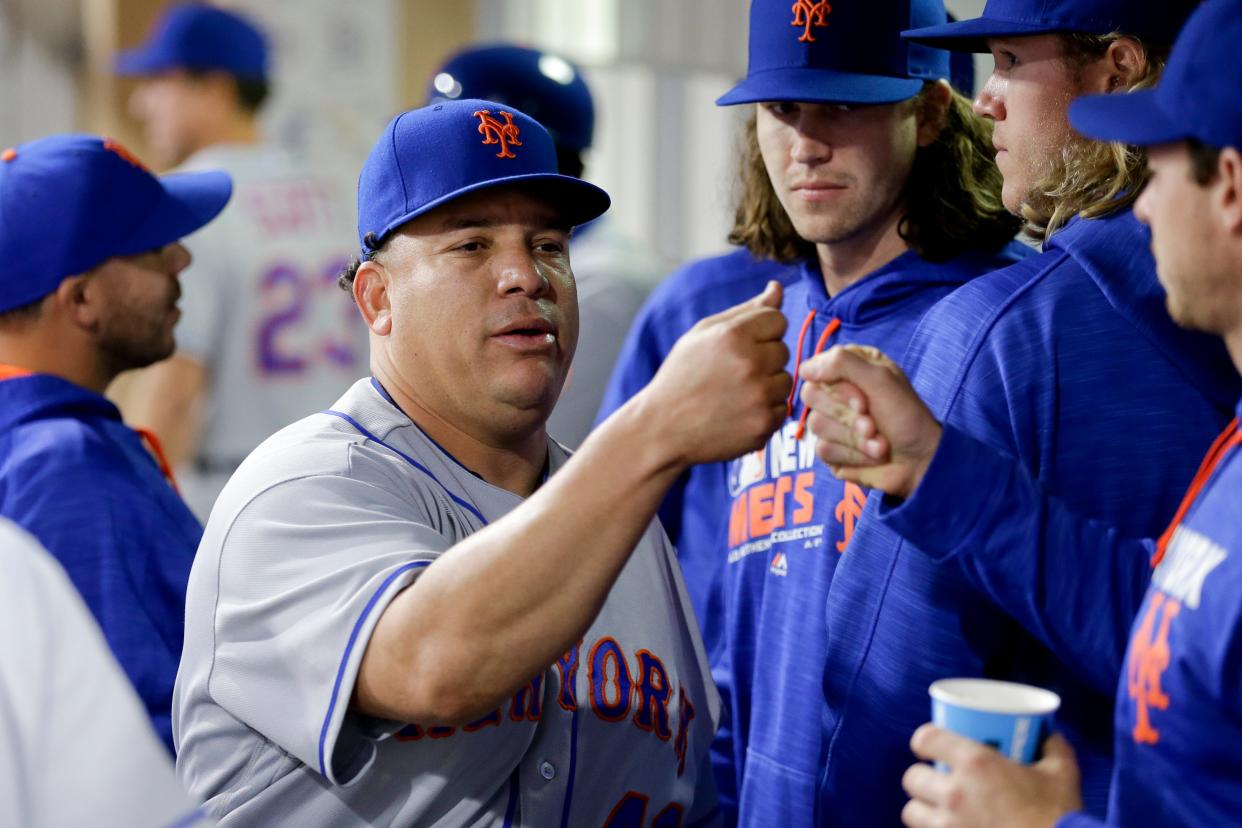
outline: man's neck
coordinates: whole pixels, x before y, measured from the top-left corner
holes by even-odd
[[[1223,339],[1236,370],[1242,374],[1242,326],[1224,335]]]
[[[58,343],[46,341],[44,337],[33,334],[12,335],[0,333],[0,364],[10,365],[33,372],[53,375],[102,395],[114,376],[99,364],[99,360],[83,354],[62,340]]]
[[[828,296],[834,296],[909,250],[909,244],[901,236],[898,230],[903,210],[895,209],[888,218],[870,228],[864,229],[847,239],[829,243],[816,244],[818,258]]]
[[[473,428],[476,421],[444,416],[420,399],[410,386],[398,379],[376,369],[375,376],[403,412],[434,441],[460,463],[489,483],[525,498],[534,492],[542,481],[548,459],[548,440],[543,426],[518,434],[486,433]]]
[[[181,163],[206,150],[218,146],[243,146],[254,145],[260,142],[261,136],[256,119],[238,116],[214,122],[214,127],[209,131],[201,134],[197,143],[193,146],[185,159]]]

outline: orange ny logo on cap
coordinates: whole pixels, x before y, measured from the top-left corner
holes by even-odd
[[[114,153],[135,167],[145,172],[149,172],[146,166],[134,155],[127,148],[110,138],[103,139],[103,148],[107,151]]]
[[[812,26],[821,27],[828,26],[827,16],[832,9],[827,0],[819,0],[815,2],[808,0],[796,0],[792,7],[794,18],[791,25],[795,27],[801,26],[805,28],[798,42],[814,42],[815,38],[811,32]]]
[[[504,121],[502,122],[491,116],[490,110],[479,110],[472,114],[481,120],[477,131],[484,136],[483,145],[490,145],[499,144],[501,148],[496,157],[503,158],[517,158],[510,150],[510,146],[521,146],[520,135],[520,128],[514,123],[512,113],[501,111]]]

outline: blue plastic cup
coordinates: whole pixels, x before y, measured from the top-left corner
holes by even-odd
[[[932,719],[934,724],[992,747],[1013,761],[1028,765],[1036,759],[1043,741],[1051,732],[1055,712],[1060,706],[1060,697],[1052,691],[1024,684],[977,678],[954,678],[933,682],[928,690],[932,700]],[[936,763],[939,770],[946,770],[942,763]]]

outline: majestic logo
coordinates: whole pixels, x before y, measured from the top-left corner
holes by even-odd
[[[504,118],[503,122],[494,118],[489,110],[474,111],[473,116],[479,118],[478,132],[484,136],[483,145],[494,145],[499,144],[501,148],[497,154],[498,158],[516,158],[509,148],[513,146],[523,146],[520,137],[520,129],[513,121],[512,113],[501,111],[500,115]]]
[[[805,28],[798,42],[814,42],[815,38],[812,33],[812,27],[828,27],[827,15],[833,10],[826,0],[819,0],[815,3],[810,0],[796,0],[792,7],[794,18],[790,26]]]
[[[1147,613],[1130,643],[1127,683],[1129,696],[1135,702],[1135,721],[1131,736],[1137,744],[1158,744],[1160,733],[1151,723],[1150,710],[1167,711],[1170,701],[1168,695],[1162,690],[1161,679],[1171,660],[1168,638],[1170,625],[1181,609],[1181,603],[1158,591],[1153,591]]]
[[[777,576],[783,577],[788,575],[788,560],[786,554],[782,552],[778,552],[774,557],[770,566],[770,573]]]
[[[835,511],[835,517],[842,524],[843,530],[842,539],[835,544],[838,553],[844,553],[852,537],[857,520],[860,518],[866,502],[866,494],[862,488],[853,482],[845,482],[843,496],[836,506]]]

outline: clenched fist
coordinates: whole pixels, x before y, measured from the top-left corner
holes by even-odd
[[[803,364],[800,373],[804,381],[801,398],[811,412],[807,426],[817,439],[816,454],[837,477],[902,498],[910,496],[920,483],[939,444],[942,428],[911,386],[902,369],[877,349],[858,345],[836,346]]]
[[[685,465],[731,459],[761,447],[786,417],[786,401],[793,383],[786,367],[790,355],[782,340],[788,323],[780,310],[783,290],[778,282],[770,282],[759,296],[699,322],[676,343],[653,380],[641,393],[643,408],[648,417],[651,437],[667,442],[678,462]]]

